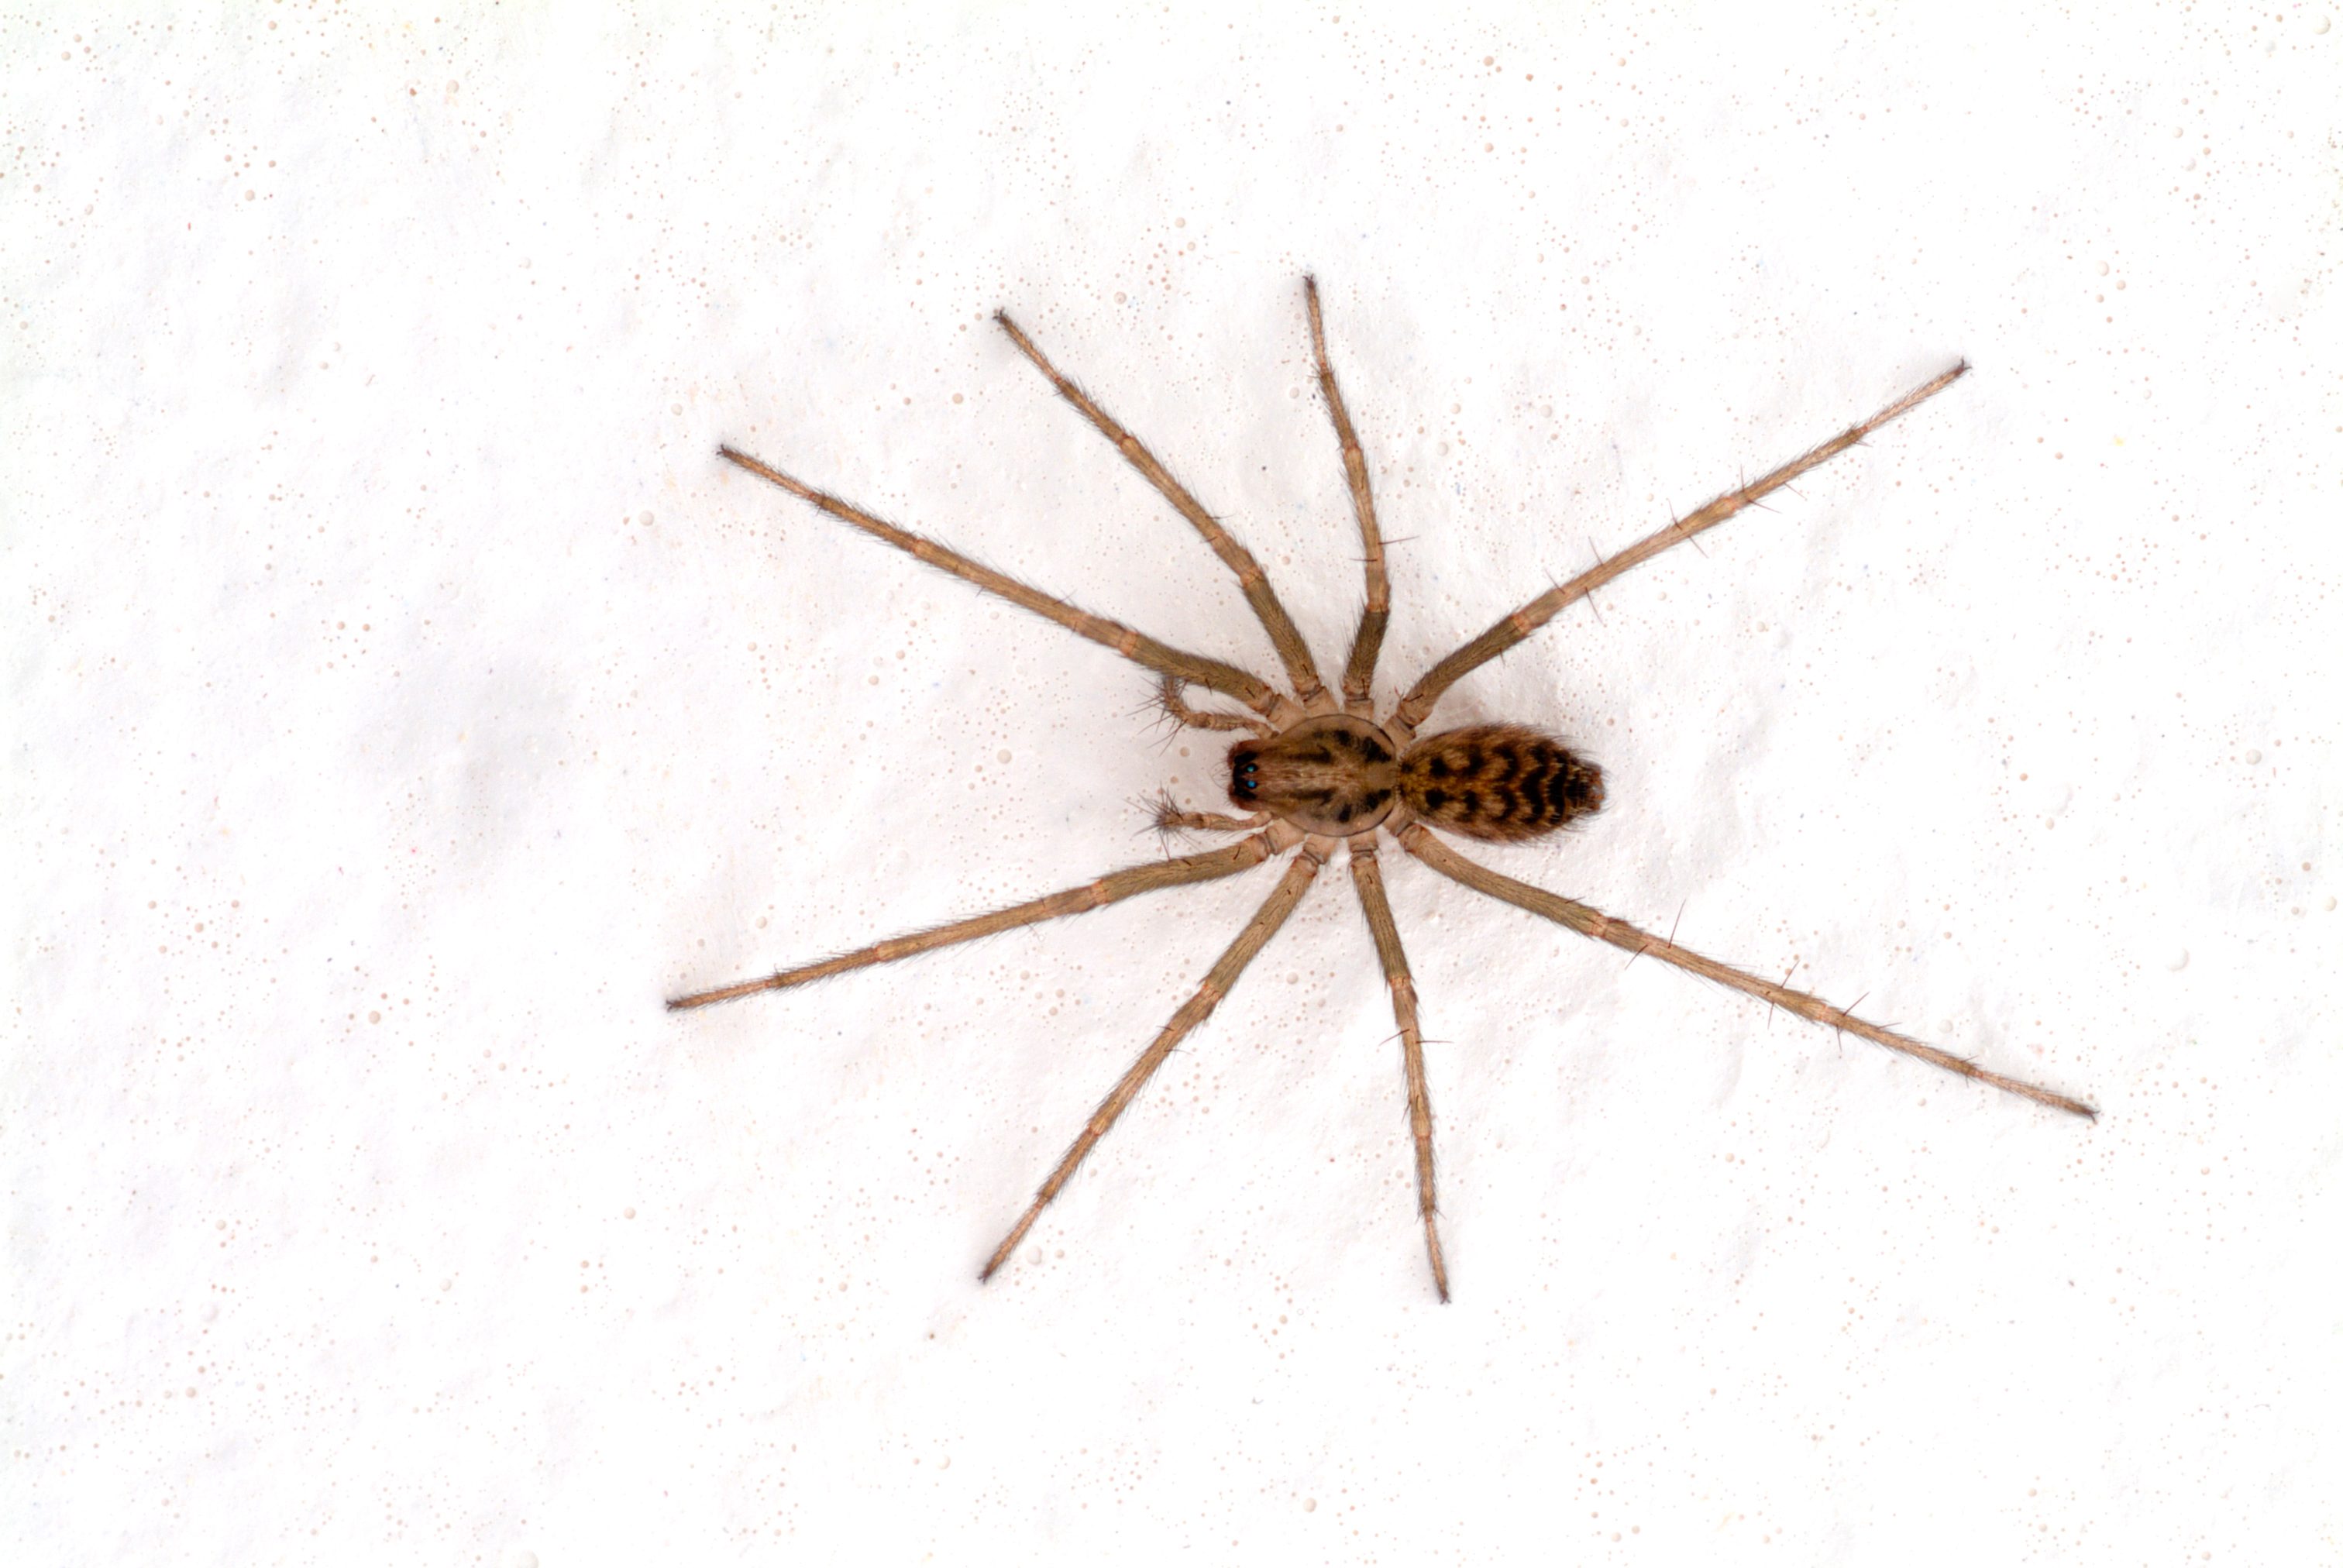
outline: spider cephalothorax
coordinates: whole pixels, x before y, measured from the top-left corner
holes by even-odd
[[[1266,812],[1308,833],[1343,837],[1373,829],[1388,817],[1398,796],[1399,774],[1396,748],[1380,727],[1353,715],[1331,714],[1305,719],[1275,735],[1236,742],[1229,750],[1230,799],[1242,809]]]
[[[1308,719],[1273,736],[1238,742],[1230,749],[1230,799],[1242,809],[1267,812],[1305,831],[1346,839],[1379,827],[1397,801],[1424,823],[1484,841],[1513,842],[1541,837],[1600,809],[1604,799],[1601,769],[1554,739],[1523,725],[1476,725],[1426,737],[1401,753],[1382,728],[1353,715],[1327,715]]]
[[[1222,848],[1116,870],[1084,886],[669,1003],[679,1010],[784,988],[1102,906],[1140,893],[1234,875],[1290,854],[1282,879],[1189,999],[1112,1089],[980,1272],[989,1280],[1175,1047],[1208,1016],[1300,901],[1320,869],[1342,849],[1390,990],[1403,1056],[1421,1223],[1434,1283],[1443,1301],[1449,1293],[1436,1216],[1429,1093],[1413,982],[1379,869],[1378,841],[1386,837],[1434,870],[1467,887],[1637,955],[1648,955],[1810,1020],[2056,1110],[2093,1117],[2087,1103],[1984,1069],[1784,985],[1732,967],[1458,855],[1432,829],[1500,843],[1538,838],[1602,807],[1601,769],[1539,730],[1515,723],[1471,726],[1416,739],[1416,730],[1453,683],[1528,638],[1563,609],[1653,556],[1721,523],[1950,385],[1968,368],[1962,363],[1796,459],[1655,532],[1519,608],[1432,667],[1380,720],[1370,699],[1391,594],[1367,466],[1330,367],[1315,281],[1304,279],[1304,298],[1318,379],[1338,439],[1363,548],[1366,600],[1335,698],[1321,679],[1310,650],[1255,560],[1141,442],[1055,367],[1005,314],[996,318],[1017,347],[1228,563],[1286,668],[1291,696],[1241,667],[1175,648],[1075,607],[830,496],[728,447],[722,457],[840,519],[1157,672],[1163,713],[1183,726],[1252,734],[1229,750],[1230,798],[1244,816],[1184,810],[1167,797],[1155,815],[1158,828],[1243,834]],[[1252,711],[1190,708],[1182,693],[1195,686],[1221,694]]]

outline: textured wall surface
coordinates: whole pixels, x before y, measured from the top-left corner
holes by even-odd
[[[449,2],[435,18],[301,3],[0,16],[0,495],[7,1006],[0,1011],[0,1537],[10,1563],[1227,1562],[2334,1563],[2343,1556],[2338,843],[2342,678],[2342,38],[2321,6],[1290,6],[496,8]],[[1481,859],[2103,1108],[2093,1126],[1988,1091],[1547,926],[1385,856],[1423,1005],[1454,1303],[1434,1302],[1416,1233],[1399,1045],[1341,862],[986,1287],[975,1271],[1095,1104],[1271,887],[1265,869],[784,994],[672,1017],[661,1000],[1054,890],[1157,854],[1142,798],[1217,803],[1222,740],[1152,725],[1144,671],[866,539],[716,458],[724,441],[1160,638],[1277,673],[1230,574],[990,324],[1005,307],[1250,543],[1332,671],[1361,598],[1356,542],[1300,307],[1315,276],[1380,498],[1396,604],[1378,699],[1517,603],[1966,357],[1975,373],[1774,502],[1638,570],[1454,690],[1437,719],[1541,724],[1603,763],[1610,803],[1584,830]]]

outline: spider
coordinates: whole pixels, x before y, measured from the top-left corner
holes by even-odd
[[[1536,729],[1518,724],[1482,724],[1418,736],[1441,698],[1459,678],[1523,642],[1570,605],[1654,556],[1725,521],[1943,390],[1968,370],[1965,360],[1779,468],[1721,497],[1527,602],[1436,663],[1379,719],[1370,694],[1392,599],[1368,467],[1328,357],[1318,286],[1305,276],[1303,300],[1318,380],[1338,443],[1363,549],[1365,601],[1336,695],[1322,683],[1310,650],[1254,558],[1136,437],[1061,372],[1005,312],[994,318],[1021,354],[1171,503],[1233,572],[1282,663],[1292,694],[1233,664],[1178,648],[1042,592],[725,446],[720,457],[836,518],[937,568],[1048,618],[1157,673],[1161,710],[1180,726],[1246,735],[1228,749],[1229,799],[1242,815],[1181,809],[1167,793],[1155,809],[1157,828],[1244,835],[1221,848],[1116,870],[1081,887],[667,1003],[677,1010],[795,986],[1104,906],[1141,894],[1235,875],[1291,853],[1282,879],[1188,999],[1108,1093],[979,1273],[989,1281],[1180,1042],[1206,1019],[1292,913],[1340,846],[1392,997],[1406,1086],[1420,1217],[1433,1284],[1443,1302],[1450,1294],[1437,1219],[1432,1117],[1414,986],[1383,885],[1378,850],[1384,839],[1463,886],[1636,955],[1647,955],[1805,1018],[2061,1111],[2095,1119],[2096,1108],[1855,1017],[1849,1010],[1694,952],[1577,901],[1513,879],[1461,854],[1441,836],[1510,843],[1547,835],[1600,809],[1604,794],[1600,767]],[[1190,707],[1185,694],[1196,687],[1227,697],[1247,711]]]

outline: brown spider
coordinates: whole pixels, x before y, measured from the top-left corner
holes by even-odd
[[[1581,903],[1513,879],[1460,855],[1428,829],[1497,842],[1536,838],[1602,806],[1601,769],[1535,729],[1511,724],[1473,726],[1417,738],[1417,729],[1454,681],[1527,638],[1567,606],[1645,560],[1727,519],[1940,391],[1967,371],[1965,361],[1763,478],[1725,495],[1516,609],[1424,673],[1386,718],[1376,719],[1369,693],[1391,604],[1383,548],[1365,461],[1328,360],[1316,284],[1304,278],[1304,298],[1319,380],[1340,446],[1363,546],[1366,602],[1342,678],[1342,703],[1322,685],[1309,649],[1254,559],[1142,445],[1051,364],[1005,312],[995,317],[1017,347],[1193,527],[1234,573],[1285,667],[1293,697],[1234,665],[1184,651],[1073,607],[725,447],[724,458],[918,558],[1049,618],[1160,674],[1162,709],[1182,725],[1251,733],[1230,749],[1230,799],[1246,816],[1180,810],[1167,797],[1156,809],[1157,827],[1248,834],[1224,848],[1114,871],[1085,886],[668,1004],[679,1010],[790,987],[1168,888],[1231,876],[1298,848],[1277,887],[1148,1048],[1113,1087],[980,1273],[988,1281],[1181,1040],[1207,1018],[1297,905],[1339,842],[1347,861],[1393,999],[1403,1057],[1422,1220],[1433,1281],[1443,1302],[1449,1294],[1436,1219],[1431,1116],[1414,989],[1378,868],[1378,841],[1384,833],[1431,868],[1476,890],[1636,954],[1646,954],[1804,1017],[2057,1110],[2095,1118],[2091,1105],[1985,1068],[1855,1017],[1847,1010],[1684,949]],[[1252,713],[1192,709],[1182,699],[1191,685],[1226,694]]]

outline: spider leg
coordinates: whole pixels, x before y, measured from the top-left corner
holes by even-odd
[[[1066,915],[1086,912],[1138,894],[1226,877],[1248,869],[1301,840],[1299,831],[1281,824],[1220,849],[1113,871],[1088,884],[967,920],[878,942],[866,948],[759,979],[669,1000],[669,1011],[695,1008],[766,990],[786,989],[860,968],[881,964]]]
[[[1335,429],[1364,551],[1365,604],[1342,678],[1345,711],[1371,720],[1373,717],[1370,695],[1373,672],[1390,616],[1390,590],[1382,539],[1363,454],[1336,383],[1326,347],[1319,295],[1314,277],[1304,276],[1305,305],[1321,387]]]
[[[1291,701],[1248,670],[1168,646],[1111,619],[1091,615],[925,538],[896,527],[841,499],[814,488],[729,446],[719,448],[722,457],[865,532],[920,559],[1059,624],[1166,677],[1218,690],[1282,723],[1297,716]]]
[[[1678,543],[1688,541],[1860,441],[1866,435],[1941,391],[1969,369],[1965,360],[1861,422],[1755,481],[1720,496],[1694,512],[1655,531],[1586,571],[1522,606],[1439,662],[1418,681],[1399,704],[1390,725],[1410,738],[1448,688],[1459,678],[1526,639],[1573,601]]]
[[[1328,851],[1325,839],[1307,839],[1280,883],[1212,967],[1194,994],[1182,1007],[1103,1100],[1029,1207],[984,1265],[979,1279],[987,1281],[1009,1259],[1043,1210],[1052,1201],[1091,1151],[1108,1131],[1180,1041],[1206,1019],[1302,898]]]
[[[1245,596],[1269,636],[1303,706],[1319,712],[1325,692],[1309,649],[1257,562],[1135,437],[1123,427],[1070,378],[1061,374],[1005,312],[996,312],[995,319],[1027,358],[1049,379],[1061,397],[1075,407],[1200,534],[1236,576]]]
[[[1469,888],[1620,948],[1648,954],[1684,970],[1765,1000],[1815,1022],[1853,1032],[1881,1046],[2059,1111],[2095,1119],[2096,1108],[2043,1087],[1993,1072],[1958,1057],[1864,1020],[1817,998],[1730,967],[1605,915],[1589,906],[1504,876],[1455,853],[1417,823],[1403,829],[1398,835],[1403,847],[1431,867]]]
[[[1420,1213],[1433,1280],[1442,1302],[1450,1300],[1443,1255],[1437,1230],[1432,1120],[1414,988],[1380,873],[1373,831],[1348,839],[1353,877],[1391,993],[1403,1045],[1411,1129],[1413,1139]]]

